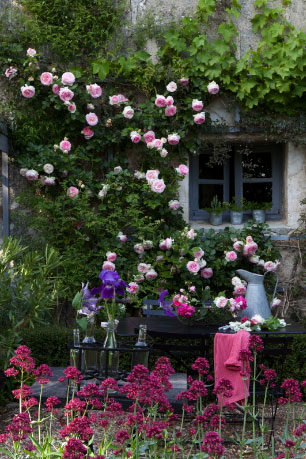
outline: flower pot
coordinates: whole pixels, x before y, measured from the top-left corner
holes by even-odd
[[[264,223],[265,221],[265,210],[259,209],[255,209],[253,210],[252,211],[252,216],[254,220],[258,223]]]
[[[243,212],[241,211],[237,211],[231,210],[230,213],[230,220],[232,225],[237,225],[242,224],[243,218]]]
[[[223,219],[222,212],[217,214],[218,213],[212,212],[210,214],[210,218],[209,220],[211,225],[216,226],[221,225]]]

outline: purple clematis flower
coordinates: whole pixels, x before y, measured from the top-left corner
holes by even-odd
[[[125,289],[128,284],[121,279],[119,274],[115,271],[102,270],[98,277],[102,280],[100,287],[92,288],[90,292],[92,295],[99,294],[101,298],[113,298],[117,295],[121,295],[121,296],[125,295]]]
[[[92,314],[96,314],[97,312],[101,307],[102,306],[97,306],[98,299],[94,297],[92,293],[89,289],[88,287],[89,283],[87,282],[88,283],[84,286],[83,282],[82,285],[82,308],[80,311],[81,314],[89,315]]]
[[[159,299],[159,303],[162,308],[163,308],[165,315],[167,315],[171,317],[176,317],[176,314],[173,313],[173,309],[172,304],[170,301],[165,301],[165,297],[169,294],[168,290],[163,290],[160,294]]]

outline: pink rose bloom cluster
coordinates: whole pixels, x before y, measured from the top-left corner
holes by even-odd
[[[201,270],[200,274],[204,279],[208,279],[212,277],[213,275],[213,269],[208,267]]]
[[[72,91],[67,87],[61,87],[58,94],[61,100],[65,102],[68,101],[70,101],[74,96],[74,92]]]
[[[32,98],[35,94],[35,88],[34,86],[25,84],[25,85],[21,87],[21,92],[23,96],[23,97],[28,98]]]
[[[98,124],[99,120],[96,114],[92,112],[89,112],[85,117],[86,121],[89,126],[94,126]]]
[[[41,176],[40,181],[41,184],[45,186],[51,186],[55,185],[55,177],[47,176]]]
[[[153,142],[155,138],[155,134],[153,130],[152,132],[151,130],[145,133],[143,137],[146,144],[151,143]]]
[[[45,86],[50,86],[53,82],[53,77],[52,73],[48,72],[43,72],[40,77],[40,79],[41,83]]]
[[[69,112],[74,113],[76,112],[76,104],[73,102],[66,101],[65,104],[66,105]]]
[[[16,69],[12,66],[10,66],[10,67],[6,69],[4,75],[5,73],[5,75],[8,79],[12,79],[17,73],[17,69]]]
[[[102,89],[98,84],[94,83],[95,84],[86,85],[86,89],[88,93],[91,97],[96,98],[100,97],[102,94]]]
[[[27,51],[27,56],[32,58],[37,54],[36,50],[32,48],[28,48]]]
[[[60,142],[59,147],[63,152],[64,153],[68,153],[71,149],[71,144],[66,137],[65,139]]]
[[[134,109],[130,106],[126,106],[123,111],[123,116],[127,119],[132,119],[134,115]]]
[[[138,293],[139,289],[139,285],[135,282],[130,282],[128,286],[127,288],[126,286],[126,291],[131,294],[133,294],[133,295]]]
[[[178,174],[183,177],[187,175],[188,175],[189,171],[189,170],[188,166],[184,165],[185,164],[181,164],[175,169]]]
[[[217,308],[222,308],[222,309],[226,307],[228,305],[228,301],[229,301],[226,297],[222,296],[218,297],[217,296],[214,300],[214,302]]]
[[[30,169],[26,171],[25,176],[26,177],[28,181],[34,181],[38,180],[39,175],[37,171],[33,169]]]
[[[186,266],[189,272],[195,275],[198,273],[201,268],[200,263],[197,261],[189,261]]]
[[[201,112],[195,115],[193,115],[194,121],[195,124],[199,125],[204,123],[205,121],[205,112]]]
[[[137,267],[137,271],[140,273],[144,274],[146,273],[152,268],[151,264],[141,263],[139,263]]]
[[[141,134],[136,131],[132,131],[130,134],[131,141],[134,143],[139,143],[141,139]]]
[[[175,211],[179,209],[181,206],[180,202],[177,200],[172,200],[168,202],[168,205],[171,210],[175,210]]]
[[[207,89],[210,94],[217,94],[219,91],[219,85],[214,81],[210,82],[207,86]]]
[[[161,193],[165,190],[166,186],[163,179],[160,179],[158,178],[159,172],[158,170],[148,170],[145,176],[149,186],[150,184],[152,192]]]
[[[109,104],[112,105],[116,106],[118,107],[121,103],[128,102],[128,100],[124,95],[120,94],[117,95],[109,96]]]
[[[157,95],[155,101],[155,105],[160,108],[162,108],[166,107],[165,110],[165,115],[168,116],[173,116],[176,114],[177,108],[174,104],[174,100],[172,96],[168,96],[167,99],[165,96],[161,95]]]
[[[180,136],[176,133],[172,133],[174,134],[169,134],[168,137],[168,143],[171,145],[176,145],[178,144],[180,140]]]
[[[247,285],[246,281],[240,279],[240,278],[236,276],[232,278],[232,284],[234,287],[233,295],[238,296],[245,295],[246,291],[246,285]]]
[[[159,248],[162,250],[170,250],[174,241],[175,240],[170,237],[160,241]]]
[[[116,268],[114,263],[110,261],[107,260],[103,262],[102,269],[104,270],[111,271],[115,271]]]
[[[81,132],[84,136],[85,139],[88,140],[94,136],[94,133],[90,126],[86,126],[86,128],[85,126]]]
[[[229,300],[230,308],[229,308],[231,313],[235,316],[241,311],[245,310],[247,307],[247,302],[245,298],[241,296],[237,296],[239,297],[231,298]]]
[[[265,271],[274,272],[277,270],[280,264],[280,263],[277,259],[275,262],[271,261],[268,261],[264,263],[264,267]]]
[[[118,255],[114,252],[107,251],[109,252],[106,253],[107,261],[114,262],[116,260],[117,256]]]
[[[194,306],[187,304],[181,304],[181,305],[177,307],[177,314],[182,317],[189,318],[193,317],[194,313],[195,315],[196,310]]]
[[[166,87],[167,91],[170,92],[175,92],[177,89],[177,84],[173,81],[171,81]]]
[[[189,78],[185,77],[182,77],[179,81],[182,86],[187,86],[189,83]]]
[[[229,261],[235,261],[237,259],[237,255],[235,251],[228,251],[230,252],[226,252],[225,257],[226,260]]]
[[[119,232],[117,236],[117,237],[121,243],[126,243],[127,241],[127,236],[121,232]]]
[[[72,186],[68,188],[67,192],[67,196],[72,199],[76,198],[78,196],[79,192],[78,188],[77,188],[73,186]]]
[[[71,72],[64,72],[61,79],[63,85],[73,85],[75,81],[75,75]]]
[[[197,112],[201,112],[202,108],[203,110],[203,106],[204,106],[202,101],[195,99],[192,102],[192,109]]]

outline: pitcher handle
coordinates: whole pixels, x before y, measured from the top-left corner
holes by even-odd
[[[272,301],[269,305],[269,306],[271,310],[271,304],[273,301],[274,300],[278,285],[279,279],[278,274],[274,271],[267,271],[264,273],[264,277],[269,273],[273,273],[276,279],[275,280],[275,285],[273,293]]]

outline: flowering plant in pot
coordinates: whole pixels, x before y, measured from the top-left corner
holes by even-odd
[[[218,225],[222,224],[222,213],[225,207],[224,208],[224,203],[222,203],[218,198],[216,194],[212,199],[210,208],[205,208],[205,209],[210,215],[210,223],[213,225]]]

